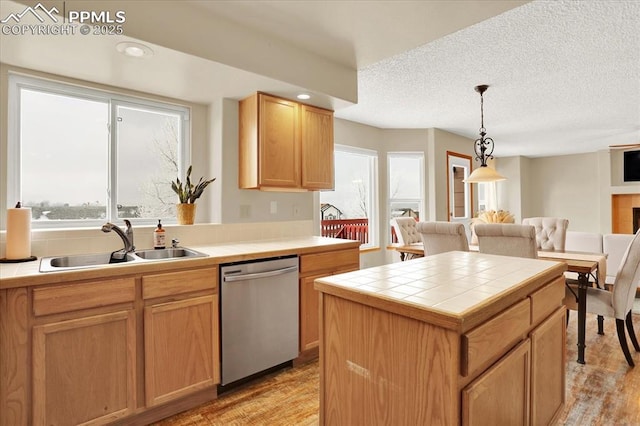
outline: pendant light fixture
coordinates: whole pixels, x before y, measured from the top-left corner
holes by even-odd
[[[475,91],[480,93],[481,103],[480,101],[481,111],[481,126],[479,130],[480,137],[474,141],[474,150],[476,155],[475,159],[480,161],[480,166],[474,170],[464,181],[470,183],[479,183],[492,182],[506,180],[506,178],[500,174],[494,169],[492,167],[488,167],[487,162],[489,159],[493,159],[494,143],[493,139],[489,137],[486,137],[486,130],[484,126],[483,105],[483,94],[489,86],[487,85],[479,85],[475,87]]]

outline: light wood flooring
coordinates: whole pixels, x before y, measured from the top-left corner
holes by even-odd
[[[632,352],[636,365],[634,369],[628,367],[618,343],[614,320],[605,319],[605,336],[597,335],[597,324],[595,316],[587,315],[586,365],[577,364],[576,335],[576,312],[571,312],[567,335],[567,375],[565,408],[556,425],[640,426],[640,353]],[[318,425],[318,398],[319,381],[317,360],[306,364],[271,374],[235,390],[220,396],[217,400],[159,422],[157,426],[221,425]],[[634,314],[634,324],[637,335],[640,330],[640,314]]]

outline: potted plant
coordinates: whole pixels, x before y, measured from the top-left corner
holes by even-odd
[[[216,179],[216,177],[206,181],[202,176],[195,186],[191,181],[190,177],[192,170],[192,165],[189,165],[184,183],[178,178],[171,183],[172,188],[179,198],[180,203],[176,205],[178,224],[182,225],[187,224],[193,224],[195,216],[195,202],[203,193],[206,187]]]

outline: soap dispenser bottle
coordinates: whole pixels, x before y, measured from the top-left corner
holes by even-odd
[[[159,218],[158,223],[158,224],[155,230],[154,231],[154,249],[164,249],[165,247],[165,229],[163,229],[161,222]]]

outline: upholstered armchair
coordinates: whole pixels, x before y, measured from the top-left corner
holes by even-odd
[[[587,297],[586,304],[587,312],[608,317],[615,318],[618,337],[622,350],[629,366],[633,367],[634,363],[629,350],[625,333],[625,323],[632,343],[636,351],[640,351],[640,347],[633,327],[632,312],[637,287],[640,283],[640,231],[638,231],[633,238],[623,255],[622,262],[616,274],[612,291],[587,286]],[[577,289],[574,285],[566,289],[564,303],[568,309],[577,310]]]
[[[535,227],[530,225],[506,224],[475,224],[475,230],[478,238],[479,246],[479,252],[484,253],[518,257],[537,258],[537,249],[535,231]]]
[[[390,223],[394,230],[399,244],[406,245],[422,242],[421,237],[417,230],[416,225],[417,223],[415,219],[411,217],[398,217],[390,220]],[[418,256],[411,254],[407,254],[407,260]]]
[[[424,256],[432,255],[444,252],[453,251],[469,251],[469,247],[465,229],[463,223],[439,222],[421,222],[417,224],[417,230],[421,237],[424,247]]]
[[[421,242],[421,237],[417,230],[416,225],[417,223],[415,219],[411,217],[399,217],[391,219],[390,221],[393,228],[396,234],[399,244],[403,245],[407,245]]]
[[[531,225],[535,227],[536,241],[538,249],[547,250],[556,250],[560,251],[565,250],[566,234],[569,223],[567,219],[552,217],[532,217],[522,219],[522,225]]]

